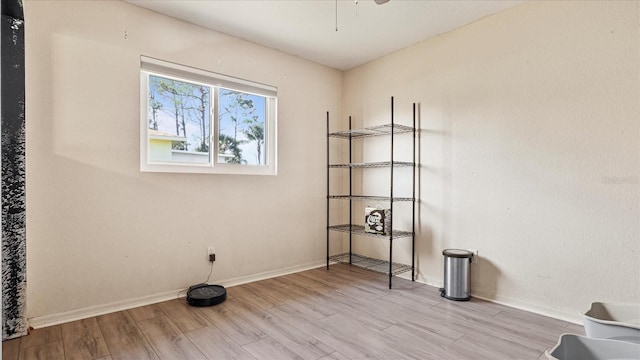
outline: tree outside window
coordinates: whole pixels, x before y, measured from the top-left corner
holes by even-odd
[[[153,75],[149,75],[148,108],[151,152],[149,157],[153,160],[188,162],[209,162],[210,150],[211,109],[212,97],[216,89],[209,86]],[[216,116],[218,127],[218,163],[258,165],[265,165],[265,131],[266,101],[265,97],[234,90],[218,88],[218,110]],[[166,152],[170,142],[171,155],[160,154],[160,150]],[[165,147],[158,145],[164,141]]]

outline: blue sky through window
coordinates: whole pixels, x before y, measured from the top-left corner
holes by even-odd
[[[151,75],[149,75],[148,104],[148,128],[167,136],[185,138],[185,143],[174,142],[174,149],[192,152],[210,152],[210,142],[211,106],[213,87],[205,85]],[[217,143],[225,142],[225,146],[214,145],[219,147],[221,154],[220,161],[252,165],[265,165],[265,151],[266,97],[220,88],[218,99],[218,115],[220,138]]]

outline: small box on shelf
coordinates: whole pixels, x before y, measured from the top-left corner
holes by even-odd
[[[391,231],[390,226],[391,214],[390,209],[382,209],[378,207],[365,207],[365,220],[364,231],[368,233],[383,235],[388,235]]]

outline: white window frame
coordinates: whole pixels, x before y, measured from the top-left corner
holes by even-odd
[[[140,69],[140,171],[147,172],[192,173],[217,174],[264,175],[277,175],[277,88],[272,86],[232,77],[144,56],[141,56]],[[149,75],[153,75],[206,85],[211,88],[210,117],[210,130],[209,163],[167,162],[149,160],[148,107],[148,83]],[[265,142],[265,165],[232,164],[218,163],[218,101],[217,96],[220,87],[228,89],[266,97]]]

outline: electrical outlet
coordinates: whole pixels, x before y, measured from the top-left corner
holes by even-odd
[[[215,261],[215,248],[213,246],[209,246],[207,250],[208,256],[209,261],[211,262]]]

